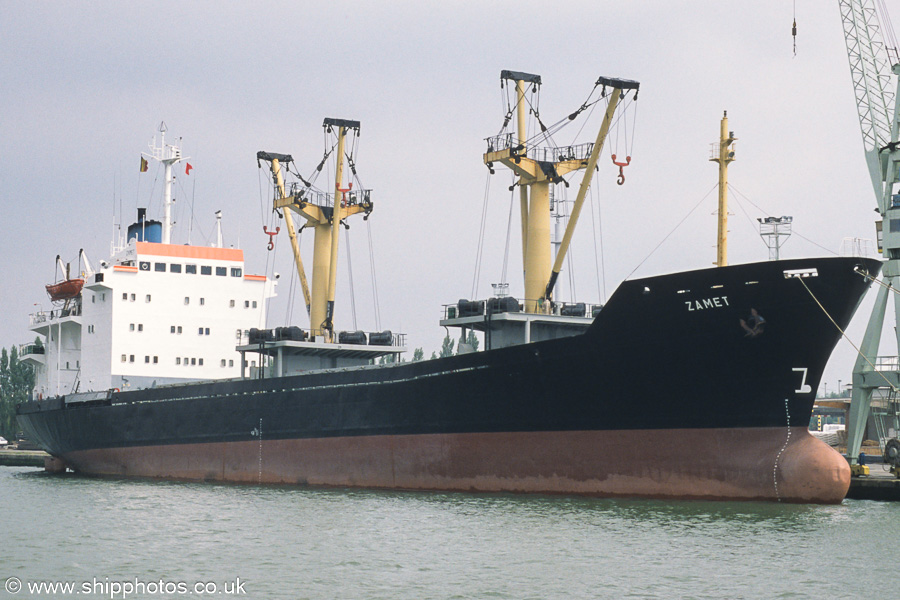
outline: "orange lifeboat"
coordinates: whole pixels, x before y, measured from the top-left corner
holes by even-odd
[[[65,300],[77,297],[81,293],[84,283],[84,279],[79,278],[77,279],[68,279],[59,283],[46,285],[46,290],[52,301],[58,301]]]

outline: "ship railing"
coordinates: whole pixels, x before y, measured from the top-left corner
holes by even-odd
[[[558,147],[548,146],[529,146],[526,142],[524,151],[516,152],[519,156],[524,156],[540,162],[556,163],[573,160],[583,161],[588,159],[593,149],[593,142]],[[488,153],[502,150],[515,149],[518,145],[518,141],[513,139],[513,134],[509,133],[486,138]]]
[[[488,153],[505,150],[513,147],[513,133],[508,133],[486,138],[487,148]]]
[[[33,342],[29,344],[20,344],[18,347],[18,357],[22,358],[29,355],[45,355],[45,349],[43,345],[34,344]]]
[[[291,183],[290,194],[294,196],[300,201],[324,208],[333,208],[335,195],[334,193],[323,192],[307,188],[304,184],[297,182]],[[344,206],[366,206],[371,204],[371,189],[353,189],[344,193],[340,193],[339,196]]]
[[[45,322],[72,316],[80,316],[82,311],[80,303],[77,303],[72,306],[53,309],[49,311],[40,311],[29,315],[30,326],[38,325]]]
[[[876,370],[883,371],[895,371],[900,370],[900,357],[896,356],[879,356],[875,358],[874,362]]]
[[[81,313],[81,306],[76,304],[76,305],[69,307],[65,307],[54,309],[50,311],[50,320],[59,319],[72,316],[79,316]]]
[[[602,304],[578,302],[567,302],[547,301],[543,299],[521,299],[508,296],[494,297],[483,300],[473,300],[461,299],[456,303],[443,305],[443,320],[473,317],[485,317],[493,314],[506,313],[527,312],[535,314],[589,318],[594,318],[604,308]]]
[[[535,147],[527,148],[526,152],[528,157],[541,162],[547,162],[556,163],[573,160],[584,161],[588,159],[593,148],[593,143],[585,143],[576,145],[557,147]]]
[[[51,318],[54,318],[52,314],[53,312],[57,313],[55,318],[61,318],[71,316],[81,316],[81,305],[76,303],[73,307],[54,309],[51,313]]]
[[[721,151],[722,147],[720,142],[710,142],[709,160],[714,161],[718,161],[721,157]],[[728,152],[733,155],[733,151],[737,144],[732,143],[728,148]]]

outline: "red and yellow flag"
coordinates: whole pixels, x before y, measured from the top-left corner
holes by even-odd
[[[148,161],[143,157],[141,157],[140,170],[142,173],[147,171],[148,169]]]

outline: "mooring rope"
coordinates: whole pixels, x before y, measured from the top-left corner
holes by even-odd
[[[802,277],[797,278],[819,307],[841,334],[851,345],[872,369],[872,370],[880,375],[891,389],[895,392],[900,392],[900,389],[896,388],[876,367],[871,361],[853,342],[845,332],[836,322],[815,295],[806,284]],[[856,272],[879,283],[875,278],[865,273],[858,271]]]
[[[898,290],[888,283],[886,283],[882,280],[880,280],[866,272],[865,273],[857,270],[856,272],[862,276],[870,281],[879,285],[896,294],[900,294],[900,290]]]

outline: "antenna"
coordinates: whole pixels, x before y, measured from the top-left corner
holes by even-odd
[[[215,212],[216,219],[217,237],[216,247],[221,248],[223,247],[223,242],[221,226],[222,212],[220,209]]]
[[[145,155],[163,164],[165,168],[164,189],[164,210],[162,243],[171,244],[171,236],[172,222],[171,218],[172,190],[174,179],[172,172],[173,165],[190,157],[183,157],[179,146],[165,143],[165,135],[167,131],[167,125],[162,121],[159,127],[160,137],[160,145],[156,146],[155,136],[150,145],[151,152]]]

